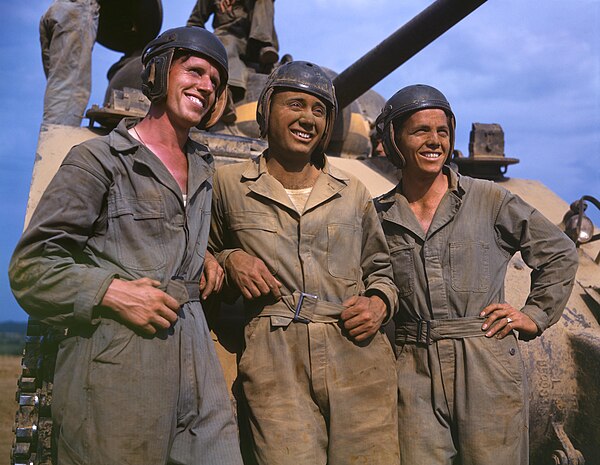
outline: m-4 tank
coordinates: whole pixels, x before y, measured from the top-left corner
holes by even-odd
[[[578,245],[580,263],[575,287],[559,322],[533,341],[521,343],[530,393],[530,453],[532,465],[565,465],[600,464],[600,306],[600,243],[598,234],[588,233],[588,241],[583,243],[580,221],[573,227],[573,218],[579,218],[580,202],[573,208],[540,182],[504,177],[506,166],[515,162],[498,153],[480,155],[475,148],[479,146],[475,140],[469,158],[456,153],[452,161],[460,171],[475,176],[492,178],[539,210],[554,223],[567,228]],[[331,71],[340,104],[340,111],[329,149],[333,164],[358,176],[375,196],[391,190],[397,179],[396,172],[386,159],[376,154],[373,124],[386,99],[369,89],[375,84],[487,0],[438,0],[340,74]],[[45,465],[55,464],[51,446],[51,410],[54,355],[62,334],[30,318],[23,360],[23,372],[18,384],[15,435],[11,463]],[[41,126],[26,215],[26,224],[44,190],[71,146],[95,136],[105,134],[125,115],[144,116],[148,103],[139,89],[141,64],[134,53],[111,71],[112,78],[103,105],[89,108],[87,115],[92,125],[79,128],[56,125]],[[236,103],[236,124],[219,124],[208,132],[193,131],[191,137],[209,146],[218,164],[234,163],[259,154],[267,145],[259,136],[254,118],[257,99],[268,75],[257,66],[248,62],[248,88],[244,99]],[[231,329],[240,327],[241,315],[238,306],[212,315],[218,350],[228,382],[232,383],[236,373],[235,350],[239,334]],[[529,270],[518,254],[511,260],[506,279],[506,300],[517,308],[523,305],[529,291]],[[116,28],[113,37],[108,29],[103,31],[104,44],[122,51],[124,36]],[[588,196],[586,202],[598,207],[598,202]],[[495,127],[485,127],[488,133],[499,130]],[[292,58],[284,55],[283,61]]]

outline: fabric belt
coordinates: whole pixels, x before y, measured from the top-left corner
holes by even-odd
[[[177,301],[180,306],[188,302],[196,301],[200,301],[200,294],[199,281],[188,281],[178,277],[173,277],[167,284],[165,292],[177,300]]]
[[[345,308],[343,305],[335,303],[319,300],[318,296],[304,293],[296,290],[293,294],[284,296],[277,302],[266,306],[260,310],[258,317],[281,317],[294,322],[307,323],[313,322],[318,323],[337,323],[342,312]]]
[[[404,322],[396,326],[395,337],[396,343],[415,342],[429,345],[437,341],[444,339],[459,339],[473,337],[481,337],[485,336],[486,332],[482,330],[482,325],[485,320],[483,317],[469,317],[465,318],[444,319],[436,320],[420,320],[416,322]]]

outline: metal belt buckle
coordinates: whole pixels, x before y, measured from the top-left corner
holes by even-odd
[[[303,301],[305,297],[310,297],[318,300],[318,296],[302,292],[300,292],[300,296],[298,300],[298,302],[296,306],[293,321],[295,322],[299,322],[307,324],[310,323],[310,320],[303,318],[302,319],[299,315],[302,307]]]
[[[431,321],[427,320],[419,319],[417,322],[417,341],[418,343],[425,342],[426,346],[431,344],[431,337],[430,339],[431,331]],[[422,332],[423,324],[427,325],[426,326],[426,334],[425,341],[422,341]]]

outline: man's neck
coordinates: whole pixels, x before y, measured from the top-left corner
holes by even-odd
[[[187,157],[185,151],[185,145],[187,141],[189,133],[189,129],[185,129],[174,127],[164,113],[158,117],[150,112],[144,119],[133,128],[133,130],[138,139],[156,155],[171,174],[179,186],[183,194],[187,193],[188,168]]]
[[[448,188],[448,177],[441,171],[437,176],[431,177],[413,176],[409,173],[403,174],[402,181],[402,192],[408,202],[411,209],[426,234],[439,205]]]
[[[266,161],[269,174],[279,181],[286,189],[301,189],[314,186],[320,170],[313,164],[309,161],[303,161],[299,163],[295,163],[284,161],[275,155],[269,153]]]
[[[170,120],[165,112],[152,111],[152,107],[148,114],[136,127],[138,131],[144,131],[144,141],[145,145],[157,145],[169,150],[183,152],[189,135],[189,128],[184,128],[176,127]]]

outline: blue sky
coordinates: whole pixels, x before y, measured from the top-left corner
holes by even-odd
[[[540,180],[570,203],[585,194],[600,197],[600,0],[490,0],[374,88],[387,99],[402,86],[419,82],[436,86],[447,95],[457,117],[457,148],[467,153],[471,122],[498,123],[504,128],[507,156],[521,159],[520,163],[509,168],[508,176]],[[38,33],[39,19],[50,4],[50,0],[0,0],[0,53],[3,65],[0,69],[0,207],[3,219],[0,235],[0,320],[26,320],[26,314],[18,307],[9,289],[6,271],[11,254],[22,229],[41,116],[45,82],[40,56]],[[295,59],[310,60],[339,72],[429,5],[429,0],[276,0],[276,23],[282,52],[292,54]],[[94,48],[92,103],[102,103],[106,83],[105,72],[120,56],[98,45]],[[184,24],[195,0],[165,0],[163,29]],[[594,210],[593,219],[600,224],[600,214]]]

